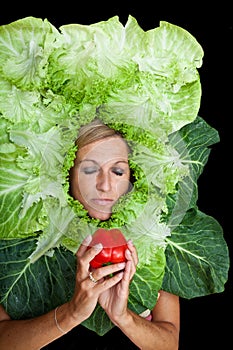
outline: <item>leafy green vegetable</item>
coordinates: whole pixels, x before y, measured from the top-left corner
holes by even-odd
[[[184,29],[163,21],[158,28],[145,32],[138,25],[136,19],[130,16],[124,27],[116,16],[108,20],[88,26],[76,24],[62,26],[59,30],[46,20],[28,17],[0,27],[0,247],[0,301],[12,318],[27,318],[41,314],[68,300],[73,294],[76,261],[74,253],[84,237],[99,227],[120,228],[126,238],[131,238],[137,247],[140,263],[130,287],[129,307],[137,313],[154,307],[160,288],[188,299],[212,293],[222,292],[228,277],[229,255],[222,228],[216,220],[199,211],[197,206],[198,192],[197,181],[207,161],[213,144],[219,142],[218,132],[206,123],[198,114],[201,98],[201,87],[198,69],[202,66],[203,51],[196,39]],[[89,218],[82,206],[69,195],[68,173],[75,156],[75,141],[79,127],[92,120],[96,116],[122,133],[134,149],[129,163],[135,177],[134,190],[121,198],[115,206],[110,220],[103,222]],[[114,326],[98,305],[92,316],[82,324],[103,336]]]

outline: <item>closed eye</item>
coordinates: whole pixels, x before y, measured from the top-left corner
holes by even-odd
[[[95,173],[99,170],[99,168],[95,166],[91,167],[83,167],[81,170],[83,173],[87,175]]]
[[[120,168],[112,168],[112,171],[115,175],[120,176],[124,175],[125,173],[124,169]]]

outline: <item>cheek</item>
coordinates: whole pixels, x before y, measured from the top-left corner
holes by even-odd
[[[132,185],[129,180],[128,178],[123,178],[125,179],[121,179],[117,181],[116,186],[116,191],[118,195],[118,197],[119,197],[124,194],[130,191],[132,187]]]
[[[80,177],[79,179],[77,168],[75,170],[75,168],[71,170],[70,183],[71,194],[73,198],[79,201],[80,201],[81,197],[79,182],[80,184]]]
[[[83,201],[88,200],[88,198],[92,193],[95,188],[95,177],[89,176],[91,175],[85,176],[80,175],[77,179],[75,186],[75,192],[76,196],[75,199],[79,200],[83,205]]]

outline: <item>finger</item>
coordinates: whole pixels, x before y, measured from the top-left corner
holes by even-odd
[[[108,289],[109,289],[118,283],[123,279],[124,273],[122,270],[121,271],[115,274],[111,277],[104,278],[98,281],[95,285],[99,292],[100,293]]]
[[[94,259],[95,256],[100,253],[103,248],[103,247],[102,243],[99,243],[93,246],[94,247],[89,248],[85,254],[85,257],[88,262],[89,264],[91,260]]]
[[[128,248],[131,252],[132,254],[136,253],[136,249],[132,241],[133,240],[128,240],[127,244]]]
[[[92,239],[92,236],[90,235],[88,235],[83,241],[79,247],[76,253],[76,256],[82,256],[85,252]]]
[[[83,278],[88,274],[90,267],[90,263],[93,258],[98,254],[99,254],[102,249],[103,249],[103,245],[100,243],[99,243],[94,246],[82,252],[82,249],[80,249],[77,253],[77,270],[79,271]]]
[[[93,272],[89,272],[89,277],[90,281],[94,283],[95,285],[98,281],[99,280],[95,278],[93,274]]]
[[[132,280],[133,277],[136,271],[136,269],[138,262],[138,258],[136,249],[133,244],[132,241],[129,241],[128,244],[128,249],[126,249],[125,254],[127,260],[127,264],[125,270],[125,274],[124,278],[131,280]]]
[[[125,254],[127,261],[127,273],[129,270],[130,278],[131,280],[136,271],[136,264],[135,260],[136,260],[133,256],[133,255],[129,249],[127,249],[125,253]],[[129,263],[131,264],[128,264]]]
[[[92,287],[99,286],[102,291],[112,287],[113,286],[121,280],[123,276],[123,271],[121,270],[125,267],[125,263],[118,263],[120,264],[115,264],[114,268],[113,269],[113,265],[111,269],[103,267],[101,268],[95,269],[89,272],[88,277],[90,281],[90,283]],[[109,274],[109,272],[116,272],[118,273]]]
[[[82,279],[80,280],[86,279],[87,276],[90,268],[90,262],[103,248],[102,244],[97,244],[89,249],[88,245],[88,241],[90,244],[90,242],[92,238],[93,237],[87,236],[80,246],[76,254],[77,260],[77,268],[76,266],[77,274],[77,278]]]
[[[123,263],[119,263],[107,265],[99,268],[92,271],[92,277],[94,273],[95,279],[100,280],[104,278],[109,278],[117,273],[118,273],[125,268],[126,264],[125,262],[121,262]]]
[[[121,290],[128,294],[130,282],[131,282],[133,274],[132,271],[132,265],[133,265],[132,261],[127,261],[126,266],[124,270],[123,275],[121,281]]]
[[[129,260],[133,260],[133,261],[135,265],[135,267],[138,263],[138,257],[136,249],[131,240],[129,240],[128,243],[128,250],[126,250],[126,254],[127,254],[126,258]]]

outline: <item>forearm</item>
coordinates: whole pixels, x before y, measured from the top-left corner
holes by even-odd
[[[57,326],[55,320],[55,310],[53,310],[48,313],[38,317],[32,319],[26,320],[13,320],[7,319],[0,321],[0,349],[3,350],[13,349],[16,350],[38,350],[65,334]],[[66,332],[70,331],[74,327],[82,322],[82,320],[74,319],[70,310],[70,305],[67,303],[58,308],[56,318],[57,318],[58,326]]]
[[[156,321],[158,322],[149,321],[138,315],[129,310],[126,318],[122,318],[115,323],[128,338],[138,347],[143,350],[178,350],[179,337],[178,336],[178,331],[174,325],[170,322]]]

